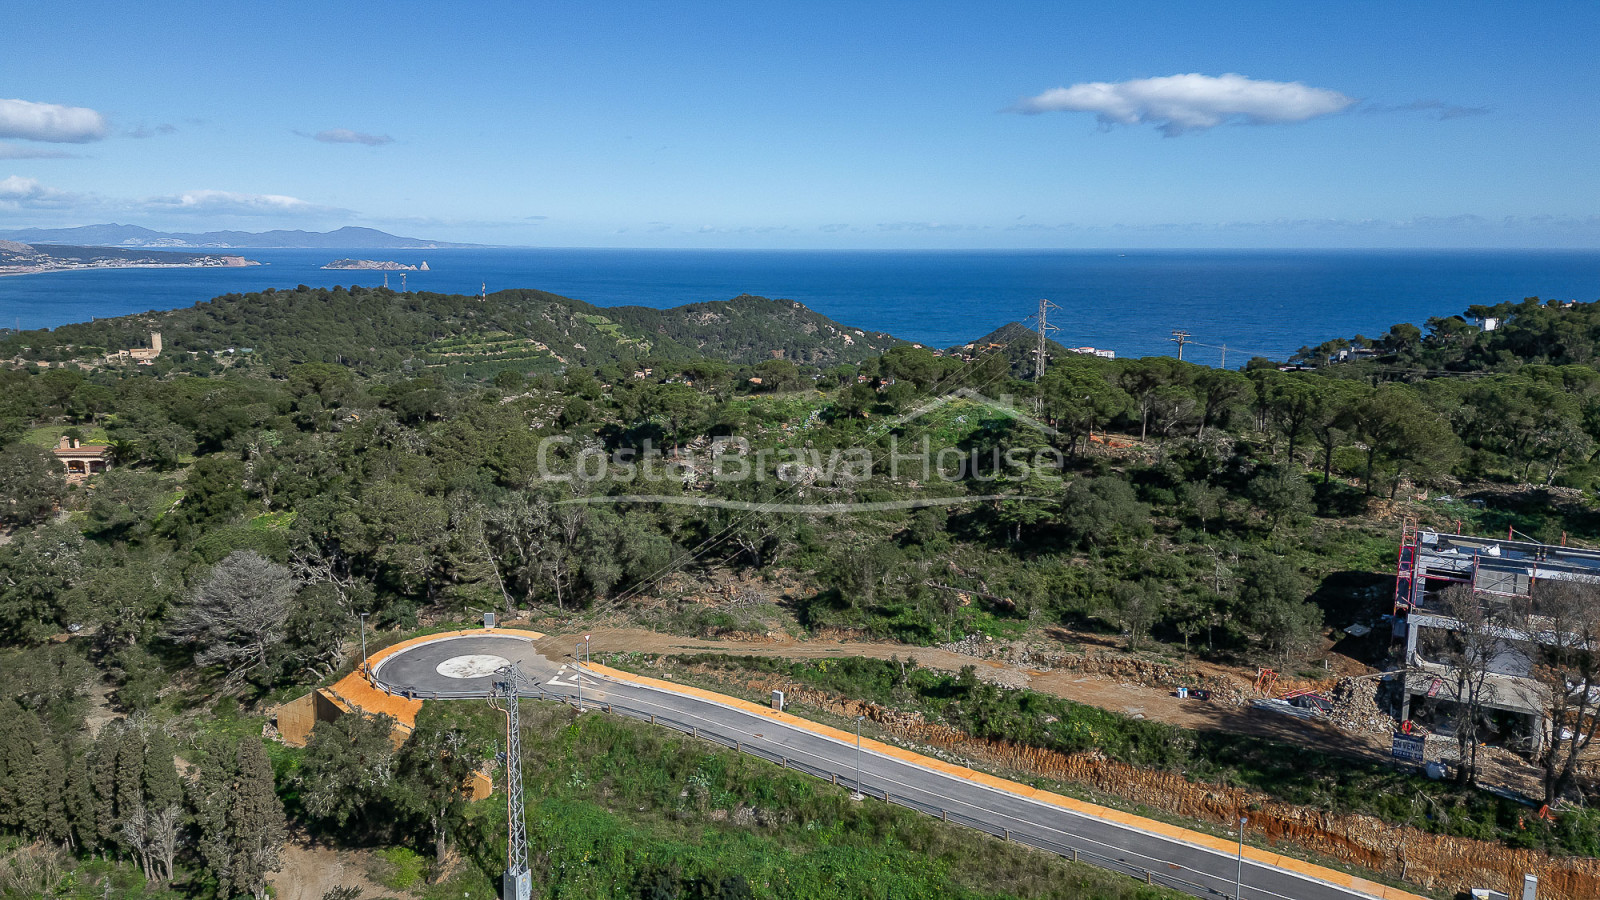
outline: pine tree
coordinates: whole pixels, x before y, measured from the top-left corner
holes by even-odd
[[[428,832],[435,849],[434,877],[443,872],[450,830],[454,827],[467,803],[463,788],[487,756],[485,749],[494,746],[492,737],[472,728],[474,721],[466,718],[457,719],[430,709],[418,720],[416,729],[401,749],[397,775],[389,791],[391,801],[398,811]]]
[[[170,738],[162,729],[154,728],[148,735],[145,743],[142,778],[145,802],[150,809],[157,810],[180,804],[183,798],[182,784],[177,772],[175,760],[176,753]]]
[[[221,893],[225,893],[231,881],[233,869],[233,856],[228,827],[228,814],[232,796],[235,760],[218,753],[211,753],[201,758],[198,775],[190,784],[190,806],[194,813],[197,836],[197,849],[207,871],[215,880]]]
[[[135,729],[122,723],[107,726],[107,731],[115,730],[115,751],[112,763],[113,771],[113,835],[117,843],[140,863],[147,876],[150,869],[147,844],[142,833],[142,824],[145,820],[143,776],[144,772],[144,739]],[[135,827],[130,832],[130,823]]]
[[[247,737],[240,741],[236,761],[236,774],[227,830],[232,851],[233,863],[230,881],[234,893],[248,892],[260,900],[267,895],[265,876],[281,867],[280,853],[286,834],[284,809],[276,794],[271,765],[259,740]]]
[[[94,825],[94,845],[104,854],[114,851],[120,824],[117,819],[115,802],[116,794],[116,759],[122,731],[115,722],[102,728],[92,749],[88,763],[92,789]]]
[[[145,737],[142,778],[145,809],[143,843],[151,859],[152,869],[160,868],[156,874],[169,881],[173,876],[176,853],[182,830],[183,785],[176,768],[174,748],[168,735],[159,728],[152,728]]]
[[[33,794],[31,773],[34,767],[37,750],[46,737],[35,713],[8,699],[0,702],[0,828],[22,831],[32,835],[37,824],[37,815],[31,808],[37,799]]]
[[[96,820],[94,788],[91,778],[88,754],[75,752],[69,746],[64,752],[71,757],[64,787],[64,812],[69,828],[68,844],[83,852],[93,852],[99,845],[96,830]]]
[[[60,749],[53,739],[41,736],[34,746],[34,752],[28,768],[22,775],[21,788],[23,795],[23,829],[26,833],[58,843],[66,843],[70,834],[65,817],[62,778],[64,773]]]

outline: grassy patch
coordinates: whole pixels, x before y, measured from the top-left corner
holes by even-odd
[[[394,847],[378,851],[372,856],[370,873],[376,881],[394,890],[407,891],[422,880],[427,870],[427,862],[423,857],[408,848]]]
[[[897,662],[854,657],[814,661],[793,661],[771,657],[734,657],[706,654],[671,658],[682,665],[707,666],[738,672],[770,672],[812,688],[918,712],[981,738],[1010,741],[1065,753],[1097,752],[1130,765],[1178,773],[1195,782],[1244,787],[1295,805],[1368,815],[1438,833],[1542,850],[1557,855],[1593,856],[1600,852],[1600,812],[1570,808],[1555,825],[1537,820],[1526,805],[1488,793],[1428,780],[1391,766],[1225,732],[1191,730],[1147,719],[1139,719],[1023,689],[1006,689],[980,681],[968,672],[953,676],[908,665],[904,678]]]
[[[22,443],[46,449],[54,448],[63,434],[70,428],[77,428],[83,443],[107,443],[110,439],[105,429],[100,426],[84,425],[80,426],[48,425],[30,429],[22,438]]]
[[[283,510],[273,513],[265,513],[249,520],[249,528],[257,530],[263,530],[286,531],[293,523],[297,514],[292,510]]]
[[[673,896],[816,898],[857,897],[936,898],[963,900],[1016,897],[1085,900],[1166,900],[1180,896],[1122,876],[990,838],[887,804],[851,802],[844,790],[752,758],[634,721],[592,714],[576,718],[561,704],[529,703],[525,705],[524,767],[528,785],[529,846],[543,848],[533,861],[538,891],[546,898]],[[482,859],[486,869],[499,863],[492,850]],[[500,847],[486,834],[485,848]],[[504,826],[487,818],[480,825]]]

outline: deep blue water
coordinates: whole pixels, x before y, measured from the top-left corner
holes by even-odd
[[[1468,305],[1526,298],[1600,300],[1600,251],[1127,251],[911,252],[493,249],[485,250],[237,250],[269,265],[240,269],[131,269],[0,277],[0,324],[33,328],[192,304],[225,293],[275,287],[383,284],[382,272],[324,271],[318,267],[340,257],[390,259],[411,264],[428,261],[431,271],[406,273],[411,290],[476,293],[485,281],[489,289],[538,288],[605,306],[632,304],[658,308],[748,294],[796,300],[841,322],[940,347],[963,343],[1034,312],[1041,296],[1063,307],[1051,315],[1064,345],[1097,345],[1128,357],[1171,352],[1170,331],[1185,328],[1200,345],[1227,345],[1235,367],[1252,354],[1281,356],[1308,344],[1357,333],[1378,335],[1397,322],[1461,313]],[[1185,358],[1216,364],[1219,350],[1190,346]],[[390,287],[400,287],[399,273],[389,273]]]

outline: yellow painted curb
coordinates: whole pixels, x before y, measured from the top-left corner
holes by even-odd
[[[544,634],[526,629],[504,628],[477,628],[434,633],[404,640],[374,653],[364,661],[364,670],[370,674],[387,658],[404,650],[425,644],[453,638],[469,636],[488,636],[503,634],[529,638],[534,641],[544,638]]]
[[[1210,835],[1082,801],[976,771],[863,737],[860,745],[879,754],[1008,793],[1066,809],[1070,811],[1231,855],[1239,852],[1237,843]],[[620,680],[700,699],[777,721],[848,744],[856,741],[856,735],[747,701],[687,685],[637,675],[598,664],[586,663],[582,668]],[[1384,900],[1429,900],[1421,896],[1339,871],[1245,845],[1243,853],[1250,860]]]

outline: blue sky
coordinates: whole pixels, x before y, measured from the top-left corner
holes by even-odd
[[[426,238],[531,246],[851,248],[1215,247],[1600,247],[1597,62],[1600,4],[990,3],[281,3],[12,3],[0,44],[0,228],[127,222],[165,230],[373,227]]]

